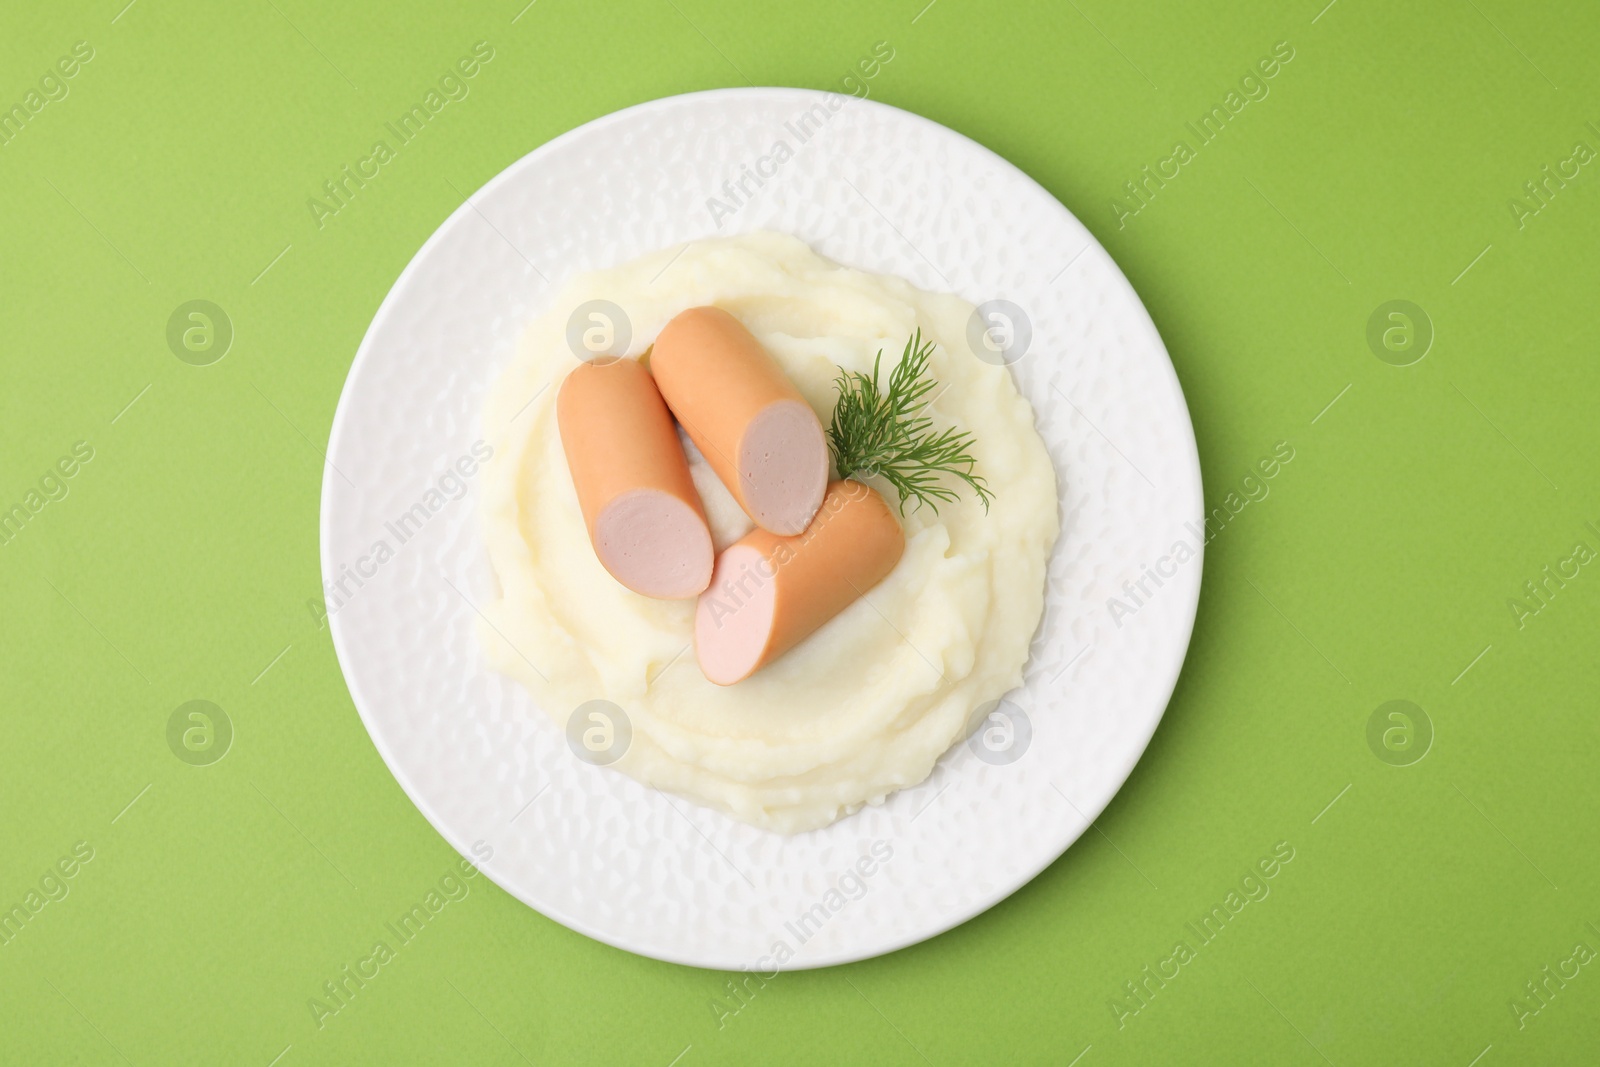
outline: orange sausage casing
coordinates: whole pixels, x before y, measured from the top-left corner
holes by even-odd
[[[643,595],[665,599],[694,597],[708,585],[715,553],[706,517],[671,417],[649,373],[638,360],[625,358],[587,362],[574,369],[561,384],[556,403],[559,431],[590,539],[602,565],[624,586]]]
[[[833,481],[811,525],[801,535],[783,538],[758,528],[728,548],[718,558],[710,584],[697,603],[695,626],[697,658],[707,679],[719,685],[735,684],[795,646],[887,576],[901,559],[906,541],[894,513],[876,491],[858,481]]]
[[[650,369],[667,404],[725,486],[758,527],[784,536],[804,532],[821,502],[828,480],[829,454],[824,432],[813,410],[760,342],[730,313],[715,307],[696,307],[678,314],[659,334],[649,357]]]

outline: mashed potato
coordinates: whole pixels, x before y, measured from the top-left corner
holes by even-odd
[[[528,329],[519,352],[491,392],[485,424],[494,452],[481,488],[488,552],[501,589],[479,634],[493,666],[520,681],[563,730],[578,707],[592,700],[610,701],[625,711],[632,735],[615,767],[650,785],[689,797],[770,831],[792,833],[817,828],[926,778],[940,755],[964,736],[975,709],[1019,684],[1042,607],[1047,561],[1058,533],[1055,475],[1029,406],[1004,368],[974,357],[966,337],[973,306],[957,297],[921,292],[901,279],[840,268],[792,237],[769,232],[698,242],[575,279]],[[995,496],[988,514],[964,487],[959,502],[905,514],[906,553],[884,582],[787,654],[736,686],[717,687],[700,674],[692,645],[694,601],[655,601],[626,590],[601,567],[589,542],[557,429],[554,402],[561,378],[578,363],[567,337],[574,310],[593,300],[609,301],[627,314],[630,356],[640,356],[672,315],[690,307],[714,303],[738,317],[779,361],[827,426],[839,368],[868,372],[882,348],[885,379],[914,329],[935,342],[933,426],[970,430],[978,469]],[[719,550],[748,532],[751,523],[691,446],[690,458]],[[894,506],[894,490],[875,485]]]

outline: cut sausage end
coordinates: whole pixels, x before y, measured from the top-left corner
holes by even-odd
[[[820,506],[828,484],[829,453],[821,425],[812,409],[802,401],[784,400],[770,404],[751,420],[742,438],[738,460],[740,481],[751,518],[761,527],[786,537],[804,532]]]
[[[735,684],[752,674],[761,664],[772,633],[776,599],[776,578],[766,557],[756,548],[737,544],[726,549],[717,560],[709,585],[698,601],[695,624],[696,655],[703,674],[713,683],[725,686]]]
[[[601,563],[624,586],[642,595],[663,599],[681,599],[695,596],[706,589],[713,573],[714,551],[710,532],[703,517],[681,499],[660,490],[644,488],[623,493],[608,504],[595,519],[594,544]]]

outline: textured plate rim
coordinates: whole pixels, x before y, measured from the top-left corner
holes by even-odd
[[[510,163],[471,194],[439,224],[391,284],[365,332],[347,372],[331,424],[319,504],[319,571],[326,582],[333,560],[330,517],[338,489],[332,462],[346,430],[356,379],[377,346],[376,341],[406,284],[457,225],[474,215],[474,200],[511,181],[568,141],[640,115],[688,103],[713,106],[725,100],[803,96],[830,98],[841,94],[798,87],[757,86],[710,89],[657,98],[602,115],[557,135]],[[1204,539],[1196,550],[1193,593],[1169,609],[1182,612],[1182,653],[1173,658],[1168,677],[1162,679],[1160,705],[1136,746],[1128,743],[1112,789],[1079,812],[1085,817],[1077,829],[1065,831],[1041,853],[1042,861],[1014,880],[896,940],[785,963],[783,970],[819,969],[887,955],[941,935],[991,909],[1034,880],[1069,850],[1121,791],[1164,718],[1190,648],[1204,574]],[[930,118],[878,101],[854,97],[855,105],[893,112],[896,120],[932,128],[937,135],[952,137],[990,163],[1039,189],[1053,206],[1080,228],[1088,243],[1102,252],[1114,271],[1110,283],[1123,289],[1133,315],[1164,358],[1158,361],[1165,380],[1176,397],[1188,447],[1185,458],[1201,509],[1189,519],[1203,522],[1204,499],[1198,447],[1185,395],[1166,346],[1137,291],[1098,239],[1055,195],[1007,159],[973,139]],[[326,618],[343,679],[366,732],[391,775],[427,822],[459,855],[470,860],[469,851],[446,820],[441,819],[389,748],[349,665],[352,661],[337,614]],[[716,963],[633,944],[545,902],[537,903],[494,876],[491,859],[478,867],[497,886],[534,911],[582,935],[631,954],[701,969],[736,969],[741,963]]]

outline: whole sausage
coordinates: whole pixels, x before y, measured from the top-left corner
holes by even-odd
[[[708,586],[715,555],[705,513],[671,417],[648,371],[635,358],[585,362],[572,371],[561,385],[556,404],[559,431],[588,532],[599,561],[624,586],[643,595],[662,599],[691,598]]]
[[[797,535],[806,529],[820,504],[828,481],[829,453],[823,430],[813,410],[760,342],[733,315],[716,307],[697,307],[678,314],[659,334],[649,357],[650,369],[667,404],[725,486],[759,527],[780,535]]]
[[[718,559],[709,586],[698,600],[695,623],[696,654],[703,673],[712,682],[725,686],[741,681],[803,640],[887,576],[901,559],[906,541],[898,521],[879,493],[858,481],[833,481],[811,525],[800,536],[780,537],[759,528],[723,551]]]

